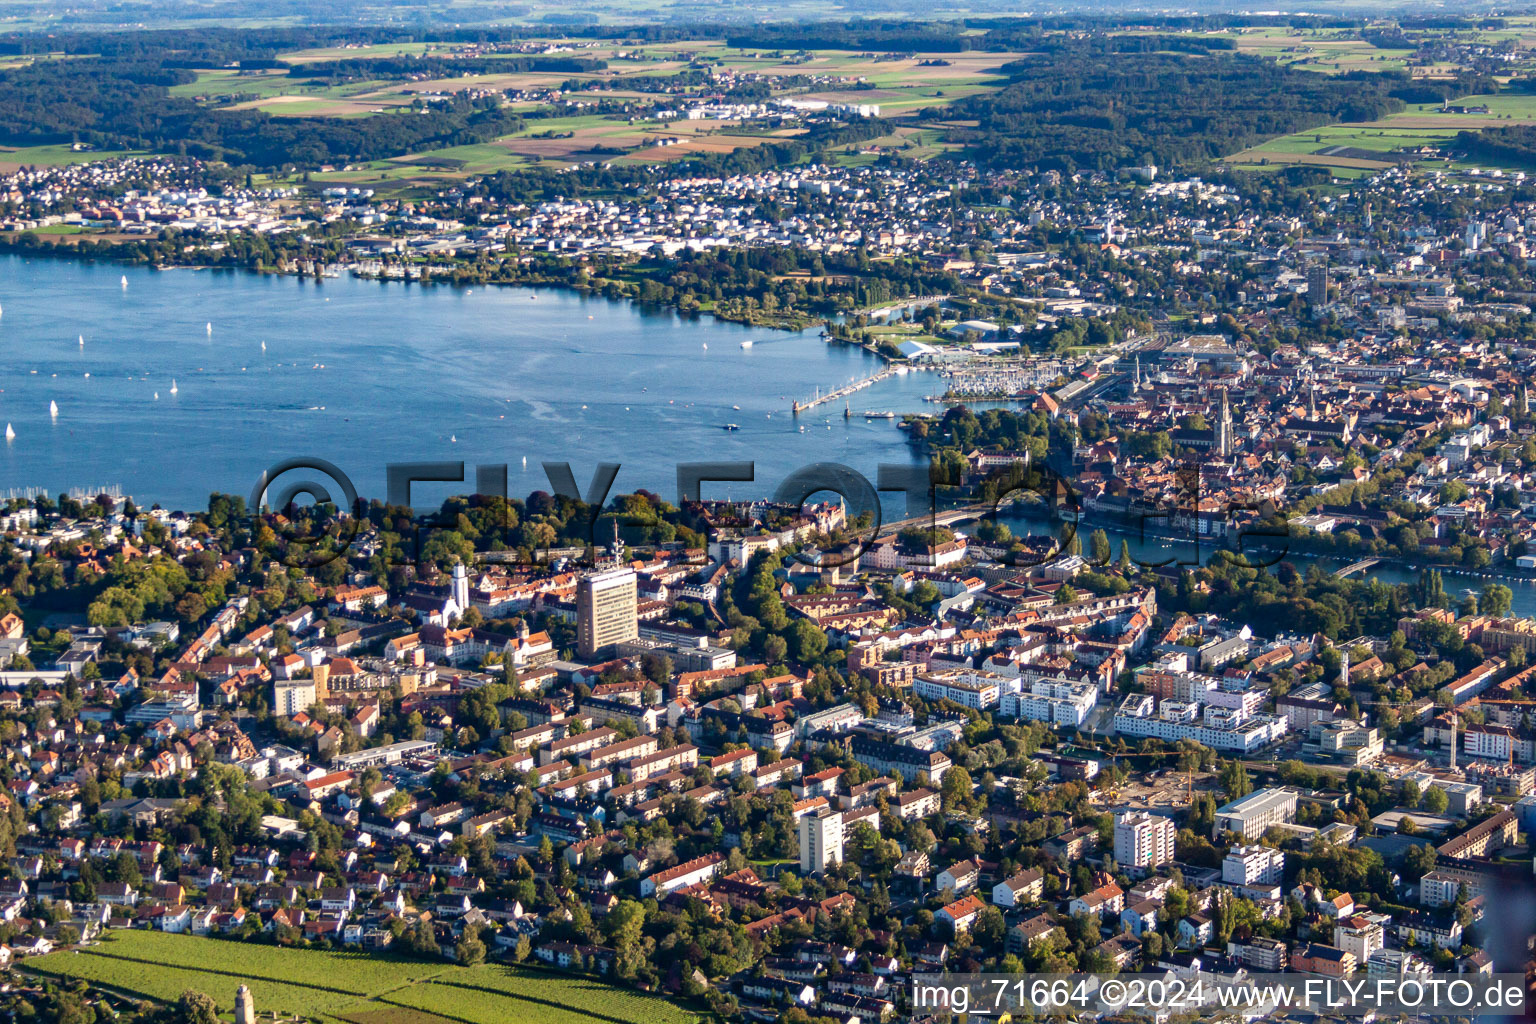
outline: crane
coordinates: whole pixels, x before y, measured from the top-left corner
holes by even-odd
[[[1114,764],[1121,758],[1150,757],[1166,758],[1177,756],[1181,751],[1135,752],[1117,752],[1104,749],[1100,747],[1087,747],[1080,744],[1073,744],[1078,749],[1098,753],[1108,756]],[[1187,801],[1193,801],[1193,790],[1192,786],[1193,770],[1189,768],[1186,772],[1187,779],[1186,796]],[[1119,789],[1118,783],[1112,781],[1111,785],[1107,789],[1111,801],[1117,798]]]

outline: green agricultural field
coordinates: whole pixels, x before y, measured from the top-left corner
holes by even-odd
[[[97,150],[74,150],[70,145],[42,145],[20,148],[0,147],[0,170],[26,166],[59,166],[132,156],[143,156],[148,154],[137,151]]]
[[[1316,30],[1276,27],[1207,33],[1208,37],[1231,39],[1239,52],[1270,59],[1296,69],[1334,75],[1354,71],[1383,71],[1404,69],[1413,51],[1406,49],[1379,49],[1350,30],[1326,29]]]
[[[400,42],[396,43],[351,47],[346,46],[293,51],[280,55],[279,59],[290,64],[298,64],[324,61],[384,58],[399,56],[414,56],[429,52],[445,54],[456,48],[454,44],[428,42]]]
[[[250,73],[228,70],[199,70],[195,81],[170,87],[169,91],[173,96],[236,95],[264,97],[276,95],[295,90],[296,86],[293,80],[289,79],[285,71]]]
[[[1461,132],[1536,122],[1536,96],[1519,94],[1469,96],[1455,101],[1456,106],[1473,108],[1487,106],[1488,114],[1442,114],[1440,104],[1420,104],[1374,122],[1329,125],[1273,139],[1226,158],[1231,165],[1247,168],[1293,164],[1324,166],[1353,177],[1390,164],[1398,154],[1423,147],[1437,148]]]
[[[72,979],[156,1001],[172,1001],[189,989],[208,993],[224,1013],[232,1013],[235,992],[240,983],[250,985],[258,1011],[272,1010],[346,1024],[574,1024],[595,1021],[613,1024],[696,1024],[701,1016],[661,999],[578,976],[542,972],[494,963],[468,969],[444,962],[428,962],[351,952],[288,949],[268,945],[135,930],[111,932],[102,943],[26,961],[26,971],[62,979]]]

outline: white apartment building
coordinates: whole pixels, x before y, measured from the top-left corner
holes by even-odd
[[[828,866],[842,861],[844,831],[842,814],[838,812],[829,812],[818,815],[807,815],[801,818],[799,824],[799,847],[801,872],[803,876],[824,872]]]
[[[1285,856],[1280,850],[1257,845],[1246,845],[1232,848],[1224,860],[1222,867],[1222,878],[1224,883],[1237,886],[1266,885],[1278,884],[1283,880]],[[1357,955],[1357,960],[1365,959]]]
[[[1115,820],[1114,837],[1114,853],[1116,861],[1124,868],[1151,869],[1174,860],[1176,828],[1171,819],[1141,811],[1117,813]]]
[[[273,714],[283,716],[291,716],[307,710],[316,703],[316,688],[313,680],[307,678],[295,680],[279,680],[274,682],[274,691]]]
[[[912,692],[916,696],[929,701],[948,700],[961,706],[978,710],[985,710],[998,705],[1002,690],[1003,677],[987,672],[967,670],[955,670],[943,672],[919,674],[913,681]]]
[[[1335,924],[1334,935],[1334,946],[1354,954],[1358,963],[1367,963],[1375,952],[1385,948],[1385,933],[1380,924],[1362,916],[1356,915],[1339,921]]]
[[[1045,680],[1036,680],[1027,692],[1006,693],[1001,697],[999,713],[1014,718],[1046,722],[1056,726],[1081,727],[1093,711],[1098,695],[1097,686],[1087,683]]]
[[[1159,704],[1151,694],[1131,694],[1123,701],[1113,717],[1113,730],[1120,735],[1140,738],[1153,737],[1172,742],[1187,738],[1220,750],[1252,753],[1279,740],[1287,730],[1286,718],[1267,714],[1245,715],[1236,708],[1204,707],[1190,702],[1165,699]]]

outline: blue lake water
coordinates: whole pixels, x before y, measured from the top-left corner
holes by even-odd
[[[880,371],[881,362],[858,348],[826,344],[815,330],[797,333],[748,328],[554,289],[426,286],[342,278],[320,282],[234,271],[164,270],[0,255],[0,433],[9,422],[18,436],[0,443],[0,495],[29,486],[52,491],[116,485],[145,504],[201,509],[212,490],[248,495],[262,471],[283,458],[315,455],[339,466],[365,497],[383,497],[386,462],[463,461],[471,482],[476,464],[506,464],[512,495],[549,488],[540,463],[568,460],[582,488],[600,461],[621,463],[614,494],[646,487],[674,500],[679,461],[755,461],[755,482],[705,484],[706,496],[768,496],[793,470],[818,461],[840,461],[874,480],[879,463],[914,461],[895,421],[863,419],[863,410],[936,411],[923,397],[944,384],[928,372],[890,378],[852,395],[850,420],[838,402],[794,418],[790,402]],[[467,484],[417,484],[412,497],[420,507],[470,489]],[[1517,613],[1536,614],[1536,585],[1512,583]],[[1407,582],[1417,574],[1384,564],[1369,573],[1388,582]],[[1177,548],[1151,539],[1132,550],[1154,561]],[[1481,588],[1485,579],[1446,573],[1448,589]],[[903,500],[893,493],[884,499],[887,519],[904,514]],[[1031,529],[1024,520],[1008,519],[1017,533]]]
[[[797,333],[748,328],[554,289],[425,286],[341,278],[318,282],[234,271],[133,269],[110,264],[0,256],[0,432],[10,422],[18,436],[0,444],[0,497],[15,488],[69,489],[117,484],[144,504],[200,509],[214,490],[248,495],[262,471],[282,458],[313,455],[337,464],[365,497],[383,497],[386,462],[462,460],[472,481],[477,463],[506,463],[513,495],[548,488],[541,461],[568,461],[583,488],[599,461],[621,463],[614,494],[646,487],[674,500],[677,462],[718,460],[756,461],[756,482],[705,485],[706,497],[767,496],[795,468],[819,461],[840,461],[875,479],[877,463],[913,461],[895,421],[862,419],[864,409],[933,410],[922,398],[943,383],[926,372],[887,379],[852,396],[853,419],[844,419],[842,402],[794,419],[790,402],[880,371],[881,362],[858,348],[826,344],[815,330]],[[431,505],[466,485],[416,485],[415,504]]]

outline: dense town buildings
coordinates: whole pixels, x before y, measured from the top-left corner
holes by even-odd
[[[594,552],[570,507],[482,494],[453,507],[470,525],[447,556],[397,559],[401,523],[371,508],[320,525],[359,527],[348,551],[318,567],[293,557],[273,510],[146,511],[121,495],[11,499],[0,514],[0,727],[6,735],[4,947],[20,955],[129,927],[459,957],[461,949],[589,973],[771,1017],[786,998],[824,1014],[886,1019],[909,1013],[904,978],[940,969],[1380,972],[1483,969],[1487,902],[1532,826],[1531,624],[1509,591],[1531,579],[1536,431],[1526,385],[1536,366],[1525,273],[1536,216],[1524,175],[1383,170],[1291,209],[1226,175],[1009,174],[969,166],[827,165],[653,179],[627,196],[576,195],[505,206],[464,186],[407,205],[360,190],[206,189],[187,162],[132,159],[9,173],[9,227],[108,229],[127,238],[174,238],[199,260],[240,239],[265,238],[290,272],[433,280],[467,272],[649,274],[700,254],[784,251],[909,269],[945,286],[854,311],[845,337],[934,382],[936,407],[902,427],[967,504],[1047,467],[1077,504],[1027,532],[963,514],[862,539],[848,508],[624,496],[645,540]],[[322,225],[340,225],[326,257],[297,254]],[[1361,580],[1378,562],[1412,567],[1400,582]],[[962,398],[1003,403],[972,414]],[[667,942],[686,923],[697,943]]]

